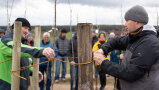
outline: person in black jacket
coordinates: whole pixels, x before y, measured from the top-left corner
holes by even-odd
[[[94,29],[92,32],[92,48],[97,41],[98,41],[98,36],[97,38],[96,33]]]
[[[69,58],[69,60],[72,64],[77,63],[78,63],[78,57],[77,59],[78,55],[77,42],[77,35],[75,32],[74,35],[70,41],[69,46],[69,53],[68,51],[69,55],[67,56],[71,57],[75,57],[73,58]],[[71,65],[70,63],[70,68],[71,82],[70,90],[77,90],[78,88],[78,66],[76,65]],[[74,82],[74,78],[75,80],[75,89],[73,86]]]
[[[121,90],[159,90],[159,84],[158,86],[159,80],[159,41],[157,37],[157,33],[155,28],[151,26],[147,25],[148,21],[148,15],[146,11],[142,6],[136,5],[127,11],[125,15],[125,19],[126,21],[125,26],[127,29],[129,33],[129,35],[114,38],[110,40],[106,43],[102,45],[101,49],[100,49],[94,53],[94,57],[93,58],[96,62],[100,64],[101,66],[100,68],[102,72],[109,74],[120,79]],[[114,63],[107,60],[104,60],[103,54],[106,55],[111,51],[116,49],[121,50],[126,50],[125,53],[124,59],[121,65],[119,64]]]

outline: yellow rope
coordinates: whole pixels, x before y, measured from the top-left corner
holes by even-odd
[[[84,63],[72,63],[67,61],[63,61],[55,58],[51,58],[53,59],[47,61],[36,64],[23,67],[22,66],[19,70],[15,71],[12,71],[11,69],[11,73],[18,77],[22,79],[27,80],[26,78],[19,76],[21,75],[16,74],[17,71],[28,69],[28,68],[37,66],[38,65],[49,62],[54,60],[59,61],[66,63],[68,63],[72,65],[85,65],[90,64],[94,61],[92,59],[91,61]],[[13,60],[11,59],[8,60],[0,62],[0,64],[3,63]],[[56,57],[59,58],[74,58],[72,57]],[[75,58],[77,58],[76,56]]]
[[[22,79],[27,80],[27,79],[15,73],[18,71],[12,71],[11,69],[12,74],[13,74],[18,77]]]
[[[0,64],[6,62],[13,60],[11,59],[8,60],[0,62]]]
[[[24,70],[31,67],[34,67],[41,64],[49,62],[55,60],[67,63],[74,65],[85,65],[90,64],[94,61],[92,59],[91,61],[84,63],[72,63],[65,61],[60,60],[55,58],[51,58],[53,59],[47,61],[36,64],[28,66],[22,67],[20,69],[16,71],[11,71],[11,73],[22,79],[27,80],[26,78],[22,77],[19,75],[14,72],[16,72],[22,70]]]

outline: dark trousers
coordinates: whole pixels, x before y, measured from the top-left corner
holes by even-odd
[[[46,90],[50,90],[51,82],[51,65],[49,65],[47,79],[46,86]],[[47,70],[47,66],[43,65],[45,66],[39,66],[39,70],[43,75],[44,77],[44,71],[46,74]],[[44,90],[44,78],[39,84],[40,90]]]
[[[99,75],[100,81],[101,86],[105,86],[106,84],[106,73],[105,75],[102,71],[101,73],[100,66],[97,66],[97,70],[99,71]]]
[[[105,74],[100,71],[99,70],[99,74],[100,82],[101,86],[105,86],[106,84],[106,74]]]
[[[117,86],[116,86],[118,90],[121,90],[119,79],[117,79]]]

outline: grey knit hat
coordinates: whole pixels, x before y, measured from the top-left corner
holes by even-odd
[[[144,23],[145,24],[147,24],[149,19],[148,14],[144,8],[144,7],[137,5],[133,7],[128,10],[125,14],[125,20],[131,20]]]

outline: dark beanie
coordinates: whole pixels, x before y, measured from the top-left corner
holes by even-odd
[[[28,20],[24,18],[17,18],[15,21],[15,22],[18,21],[22,22],[22,26],[26,26],[30,28],[31,31],[31,26]],[[14,29],[14,23],[12,26],[12,29]]]
[[[61,32],[62,33],[67,33],[67,30],[66,29],[62,29]]]
[[[4,29],[0,29],[0,33],[5,33],[5,30]]]
[[[139,22],[146,24],[147,24],[149,19],[148,14],[144,8],[144,7],[137,5],[133,7],[128,10],[125,14],[125,20],[131,20]]]

